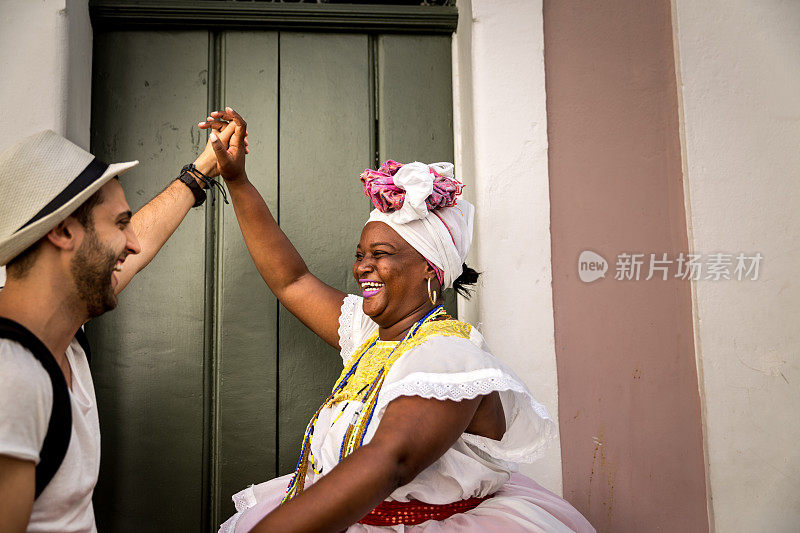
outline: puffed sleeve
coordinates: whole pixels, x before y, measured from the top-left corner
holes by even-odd
[[[19,459],[39,462],[39,453],[47,431],[47,427],[52,408],[52,387],[47,373],[33,355],[15,342],[0,338],[0,454]]]
[[[378,326],[370,317],[364,314],[362,304],[364,299],[358,295],[349,294],[344,299],[341,308],[338,333],[339,334],[340,354],[345,364],[355,350],[362,345],[364,341],[374,333]]]
[[[455,336],[433,336],[398,359],[388,372],[377,402],[376,411],[381,417],[387,405],[393,400],[401,396],[418,396],[431,399],[460,401],[464,399],[470,399],[497,391],[501,398],[506,420],[506,432],[500,441],[466,433],[461,436],[466,443],[487,453],[496,459],[509,462],[531,462],[541,456],[547,443],[557,436],[557,428],[546,408],[536,400],[521,379],[510,369],[489,353],[481,335],[473,328],[469,339]]]

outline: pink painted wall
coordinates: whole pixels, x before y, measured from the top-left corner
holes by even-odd
[[[647,262],[641,280],[614,280],[617,255],[624,252],[676,254],[688,248],[683,193],[677,95],[669,0],[628,0],[611,2],[550,0],[544,2],[544,29],[551,211],[553,292],[564,496],[588,517],[599,532],[696,532],[708,530],[702,431],[693,339],[690,282],[656,277],[646,282]],[[578,277],[577,258],[584,249],[597,252],[610,263],[606,278],[585,284]]]

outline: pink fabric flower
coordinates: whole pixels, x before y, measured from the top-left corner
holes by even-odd
[[[394,184],[393,175],[404,165],[388,159],[378,170],[366,169],[361,175],[361,180],[366,194],[378,210],[385,213],[391,211],[399,210],[403,205],[406,193],[404,189]],[[429,170],[433,176],[433,191],[424,204],[431,210],[442,207],[450,207],[456,205],[456,196],[461,194],[464,184],[453,178],[444,177],[429,166]]]

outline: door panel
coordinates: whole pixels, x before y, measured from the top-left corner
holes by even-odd
[[[219,478],[217,500],[219,504],[217,519],[223,520],[235,511],[230,496],[246,486],[275,476],[278,348],[277,343],[277,301],[258,273],[245,246],[232,206],[220,206],[222,263],[221,267],[222,291],[220,330],[221,348],[217,355],[220,369],[218,388],[219,408],[216,434],[218,445],[216,462]],[[224,77],[222,101],[239,111],[248,121],[250,152],[247,161],[248,177],[261,193],[274,215],[278,216],[277,118],[278,36],[277,32],[227,32],[223,37]]]
[[[377,83],[379,158],[380,162],[390,159],[405,163],[415,161],[430,163],[444,161],[453,162],[452,84],[451,67],[451,38],[442,36],[385,35],[377,37],[377,62],[378,68]],[[450,315],[457,316],[457,305],[455,291],[449,290],[444,292],[444,305]]]
[[[130,285],[120,297],[118,309],[90,322],[87,327],[96,354],[92,362],[102,430],[102,471],[95,495],[98,526],[101,531],[198,531],[201,526],[201,507],[203,427],[204,288],[204,212],[194,209],[154,261]],[[165,187],[184,164],[193,160],[203,143],[196,126],[198,112],[206,108],[208,36],[206,32],[119,32],[95,36],[92,145],[95,155],[106,162],[140,160],[140,165],[119,179],[134,211]]]
[[[223,102],[247,117],[251,152],[248,158],[248,174],[315,275],[345,292],[357,292],[351,273],[354,251],[370,209],[358,178],[362,170],[389,158],[403,162],[452,160],[452,112],[450,76],[450,41],[449,37],[269,32],[100,32],[95,33],[92,150],[104,161],[142,160],[142,164],[120,179],[134,211],[155,195],[201,150],[207,137],[195,125],[211,108]],[[232,492],[293,470],[306,422],[329,392],[342,367],[338,352],[321,341],[278,304],[251,263],[231,205],[207,203],[193,210],[151,264],[124,290],[117,310],[91,322],[87,327],[96,355],[93,362],[103,441],[101,473],[94,499],[100,531],[212,531],[233,512]]]
[[[280,98],[280,223],[314,274],[327,283],[343,291],[354,292],[355,286],[351,272],[357,241],[368,213],[358,175],[371,164],[369,127],[370,116],[369,44],[367,35],[282,33],[280,38],[281,62]],[[281,408],[278,423],[279,441],[279,475],[293,470],[298,459],[302,434],[309,419],[330,391],[343,366],[337,351],[315,336],[281,306],[279,342],[279,401]]]
[[[447,37],[404,35],[385,35],[377,37],[378,63],[378,131],[380,160],[393,159],[400,162],[422,161],[428,163],[453,160],[452,88],[451,71],[451,39]]]

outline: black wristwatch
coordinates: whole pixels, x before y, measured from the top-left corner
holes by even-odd
[[[206,199],[206,194],[203,188],[198,183],[193,173],[196,169],[192,163],[183,167],[179,176],[177,179],[186,185],[191,191],[195,199],[193,207],[197,207],[203,204]]]
[[[206,193],[203,187],[199,186],[198,179],[207,185],[211,195],[213,205],[215,202],[214,187],[217,187],[222,195],[225,203],[229,204],[224,186],[219,182],[204,174],[192,164],[188,164],[182,168],[181,172],[177,179],[186,185],[192,192],[195,198],[194,208],[203,204],[206,198]]]

